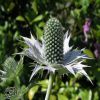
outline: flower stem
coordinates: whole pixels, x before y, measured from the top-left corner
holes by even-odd
[[[52,87],[54,78],[54,74],[52,73],[50,73],[49,80],[48,88],[46,93],[45,100],[49,100]]]

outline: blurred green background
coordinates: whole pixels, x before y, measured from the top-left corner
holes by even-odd
[[[36,75],[31,82],[29,82],[29,78],[32,72],[33,67],[28,67],[30,66],[30,62],[33,63],[31,60],[25,57],[24,61],[23,62],[23,57],[18,56],[12,54],[16,53],[21,52],[23,47],[25,47],[24,43],[21,40],[20,36],[24,36],[29,37],[31,32],[40,42],[43,34],[43,29],[47,20],[52,16],[57,17],[61,22],[64,28],[65,33],[68,29],[72,35],[70,43],[70,45],[73,44],[73,48],[77,48],[78,47],[80,49],[85,48],[86,50],[84,51],[88,56],[94,58],[91,60],[85,61],[86,64],[93,67],[87,68],[86,69],[86,70],[90,77],[93,82],[93,86],[85,77],[77,75],[76,78],[74,76],[70,75],[66,76],[66,75],[59,78],[60,79],[56,78],[55,82],[50,99],[51,100],[100,100],[100,0],[0,0],[0,69],[5,71],[7,72],[2,75],[1,73],[4,73],[0,71],[0,78],[1,76],[0,83],[0,100],[13,100],[44,100],[45,95],[47,86],[48,84],[48,79],[47,81],[48,76],[44,71],[43,76]],[[84,41],[85,37],[83,29],[83,25],[85,24],[87,18],[91,20],[91,24],[89,28],[89,31],[86,33],[88,37],[88,41]]]

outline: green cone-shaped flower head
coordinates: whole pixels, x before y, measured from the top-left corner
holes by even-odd
[[[61,23],[60,24],[59,20],[53,17],[54,18],[51,18],[48,20],[44,29],[44,39],[45,49],[44,47],[45,51],[45,58],[48,63],[53,64],[62,64],[63,58],[63,37],[64,35]]]

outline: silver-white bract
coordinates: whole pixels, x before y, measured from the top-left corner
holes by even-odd
[[[68,31],[67,31],[64,37],[63,44],[63,51],[64,49],[63,55],[64,59],[63,57],[63,64],[52,64],[52,65],[47,62],[44,55],[45,55],[44,52],[45,54],[44,50],[45,44],[43,43],[41,43],[32,36],[32,35],[31,33],[31,38],[23,37],[24,41],[28,46],[28,48],[24,50],[21,54],[22,54],[38,62],[40,64],[34,67],[36,68],[34,68],[31,76],[30,79],[31,80],[34,75],[36,75],[39,70],[49,70],[47,71],[55,73],[57,71],[59,75],[68,74],[68,72],[73,73],[71,74],[76,75],[76,73],[79,73],[86,76],[91,83],[92,83],[92,82],[89,77],[87,73],[85,72],[84,67],[89,67],[89,66],[82,64],[85,59],[89,59],[89,57],[82,53],[83,49],[81,50],[72,50],[72,47],[69,47],[70,35],[68,33]]]

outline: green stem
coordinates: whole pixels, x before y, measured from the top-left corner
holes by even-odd
[[[46,93],[45,100],[49,100],[52,87],[54,78],[54,74],[52,73],[50,73],[49,80],[48,88]]]

